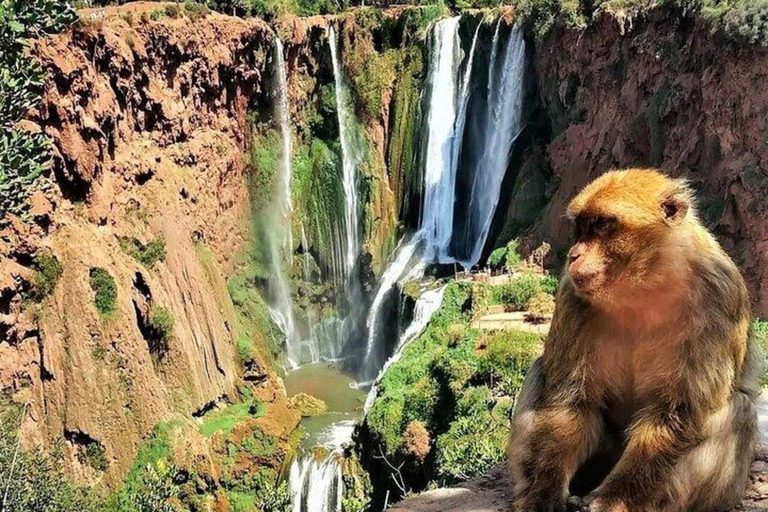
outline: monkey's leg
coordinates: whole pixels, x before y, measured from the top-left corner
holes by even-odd
[[[744,393],[737,391],[728,404],[707,419],[704,428],[705,440],[679,461],[675,468],[670,491],[669,505],[662,508],[665,510],[694,511],[716,511],[729,510],[738,504],[743,497],[750,467],[757,433],[755,406],[751,397]]]
[[[542,394],[543,377],[541,363],[538,359],[526,377],[513,418],[508,452],[509,466],[513,481],[515,498],[514,510],[521,512],[535,511],[547,512],[564,510],[568,494],[569,483],[578,468],[594,451],[602,434],[602,423],[597,415],[589,409],[566,403],[546,403]]]

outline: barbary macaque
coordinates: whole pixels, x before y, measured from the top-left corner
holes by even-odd
[[[670,178],[654,170],[632,169],[606,173],[584,188],[571,202],[566,213],[575,225],[575,245],[570,249],[545,350],[527,375],[513,415],[508,454],[514,492],[514,511],[556,511],[574,502],[599,512],[694,511],[722,511],[735,506],[743,496],[753,455],[757,429],[756,410],[758,359],[749,340],[750,304],[745,284],[736,266],[697,218],[691,189],[684,180]]]

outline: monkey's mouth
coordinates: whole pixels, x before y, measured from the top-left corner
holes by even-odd
[[[605,278],[604,273],[571,273],[571,280],[577,293],[584,296],[592,296],[598,293],[605,286]]]

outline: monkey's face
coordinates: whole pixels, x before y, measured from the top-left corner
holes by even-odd
[[[607,300],[620,300],[633,291],[654,286],[663,279],[661,269],[675,245],[673,235],[685,217],[689,206],[688,190],[681,181],[672,180],[654,171],[624,171],[605,174],[586,187],[570,204],[568,212],[574,223],[575,243],[568,252],[567,274],[577,293],[590,301]]]

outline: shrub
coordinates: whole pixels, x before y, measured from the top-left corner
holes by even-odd
[[[505,263],[506,269],[510,272],[515,270],[519,267],[523,260],[519,252],[517,240],[513,240],[508,243],[505,250],[506,259]]]
[[[200,18],[204,17],[208,15],[210,11],[208,7],[204,3],[200,3],[189,0],[187,0],[184,5],[184,10],[187,16],[194,21]]]
[[[166,250],[166,243],[164,238],[161,236],[154,239],[145,245],[134,238],[120,238],[119,243],[122,250],[144,265],[149,268],[153,268],[156,263],[165,261],[167,253]]]
[[[90,270],[90,286],[95,293],[94,300],[94,304],[101,315],[106,317],[111,316],[114,312],[116,307],[117,293],[117,287],[114,279],[106,269],[96,267]]]
[[[150,335],[149,339],[151,352],[161,357],[168,351],[168,343],[173,334],[174,326],[174,320],[172,315],[168,309],[162,306],[153,306],[150,312],[148,327]]]
[[[78,449],[76,456],[78,460],[81,464],[85,464],[98,471],[103,472],[108,469],[109,464],[106,458],[105,451],[102,445],[96,441],[92,441],[87,443]]]
[[[507,283],[493,287],[494,302],[510,305],[518,310],[524,310],[532,298],[538,294],[543,292],[542,277],[535,274],[524,274]]]
[[[488,258],[488,265],[493,269],[498,269],[505,263],[507,254],[507,246],[497,248],[493,251],[491,253]]]
[[[504,458],[504,448],[506,441],[506,432],[496,424],[489,411],[476,416],[458,418],[446,433],[439,436],[437,442],[437,463],[439,476],[449,481],[466,480],[484,474],[492,467],[500,463]]]
[[[454,347],[463,341],[465,337],[466,329],[465,324],[458,322],[450,324],[447,328],[445,332],[449,346]]]
[[[164,10],[165,15],[171,18],[176,19],[182,16],[182,12],[181,8],[177,3],[173,3],[166,6]]]
[[[38,300],[48,296],[53,292],[63,272],[63,268],[56,256],[49,252],[42,252],[35,260],[34,265],[35,271],[33,277],[34,295]]]
[[[25,410],[0,398],[0,479],[3,483],[3,508],[8,511],[39,511],[74,512],[94,512],[101,509],[89,491],[72,485],[63,474],[61,459],[57,457],[47,457],[39,450],[28,451],[19,449],[18,440],[18,428],[24,418]]]
[[[497,389],[507,396],[515,397],[519,391],[527,371],[542,351],[542,343],[541,338],[538,334],[520,331],[502,331],[494,335],[489,341],[485,353],[479,358],[478,377],[492,388]]]
[[[292,508],[293,494],[284,481],[272,487],[269,487],[260,491],[255,501],[256,509],[262,512],[290,512]]]
[[[423,463],[429,454],[431,447],[431,441],[430,436],[423,422],[416,420],[409,423],[406,428],[403,437],[403,451],[408,456],[419,463]]]
[[[542,292],[531,298],[526,308],[531,319],[538,322],[543,321],[554,312],[555,306],[555,302],[552,295]]]

